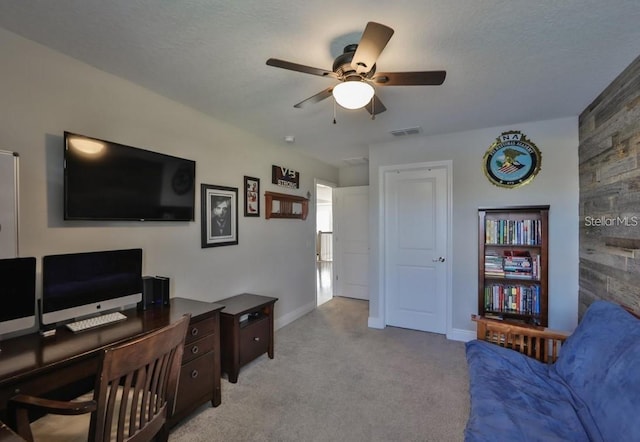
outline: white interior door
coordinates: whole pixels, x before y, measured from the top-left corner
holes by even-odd
[[[384,173],[384,233],[386,324],[400,327],[446,334],[448,271],[447,255],[448,247],[448,167],[426,167],[421,169],[389,170]]]
[[[368,211],[369,203],[369,186],[364,186],[335,188],[333,193],[334,209],[334,232],[335,282],[336,286],[335,293],[338,296],[369,300],[368,272],[369,248],[369,215]]]
[[[12,258],[18,256],[18,182],[17,178],[18,174],[18,157],[12,152],[0,151],[0,258]]]

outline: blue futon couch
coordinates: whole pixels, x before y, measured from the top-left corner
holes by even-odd
[[[597,301],[590,306],[574,332],[564,343],[556,363],[547,364],[513,350],[480,340],[469,341],[466,345],[466,355],[469,369],[471,408],[465,431],[465,441],[545,441],[640,441],[640,321],[618,305],[605,301]]]

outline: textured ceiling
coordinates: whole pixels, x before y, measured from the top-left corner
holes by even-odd
[[[420,126],[424,135],[430,135],[578,115],[640,52],[640,0],[396,0],[392,2],[376,0],[333,1],[267,0],[0,0],[0,26],[9,30],[272,141],[303,152],[339,167],[368,156],[367,144],[393,140],[390,131]],[[269,56],[328,70],[345,45],[358,42],[367,21],[378,21],[396,30],[377,62],[378,71],[447,70],[447,78],[443,86],[378,87],[377,94],[388,110],[371,120],[368,112],[337,109],[337,124],[332,124],[334,107],[332,98],[298,110],[293,105],[331,85],[331,79],[265,66]],[[285,144],[284,136],[295,136],[295,144]]]

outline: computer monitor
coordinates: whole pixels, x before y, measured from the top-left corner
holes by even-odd
[[[136,304],[142,300],[142,249],[128,249],[43,256],[42,274],[41,325],[47,325],[60,323],[117,309]]]
[[[32,257],[16,258],[0,259],[0,304],[0,335],[20,331],[35,326],[36,310],[35,306],[36,292],[36,258]]]

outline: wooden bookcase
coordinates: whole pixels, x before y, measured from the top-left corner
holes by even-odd
[[[548,222],[549,206],[515,206],[517,207],[483,208],[478,209],[479,232],[478,237],[478,312],[479,316],[548,327]]]

